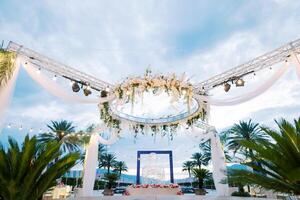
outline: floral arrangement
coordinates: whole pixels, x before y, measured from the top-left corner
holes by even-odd
[[[161,94],[159,93],[164,92],[169,94],[172,98],[173,103],[181,97],[185,98],[187,102],[188,108],[189,109],[192,100],[193,94],[193,88],[192,84],[188,82],[184,73],[180,79],[174,73],[170,76],[158,75],[152,75],[151,70],[147,69],[145,75],[136,77],[127,78],[124,82],[120,84],[115,87],[114,92],[118,100],[127,101],[125,102],[131,101],[133,105],[136,95],[143,97],[143,92],[151,92],[155,95]]]
[[[184,74],[181,78],[177,78],[176,75],[167,76],[159,75],[152,75],[151,70],[146,70],[145,76],[139,77],[128,78],[121,84],[117,85],[112,92],[116,97],[118,101],[127,102],[131,102],[133,107],[136,94],[142,97],[144,92],[151,92],[155,95],[157,95],[161,92],[165,92],[171,96],[171,101],[177,101],[180,97],[186,99],[188,108],[188,112],[190,112],[190,105],[193,98],[193,87],[186,79]],[[206,115],[206,111],[202,105],[196,112],[192,113],[187,117],[183,119],[166,123],[152,124],[130,121],[126,121],[136,137],[138,133],[145,134],[150,131],[152,132],[152,136],[159,132],[164,136],[168,135],[171,140],[173,139],[173,135],[177,130],[180,126],[185,125],[189,128],[200,119],[204,120]],[[124,120],[119,117],[111,111],[109,101],[99,105],[100,111],[100,117],[109,128],[115,128],[121,130],[121,124]],[[105,91],[101,91],[101,97],[107,97],[108,93]]]

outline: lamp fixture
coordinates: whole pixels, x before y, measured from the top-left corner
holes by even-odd
[[[83,90],[83,92],[85,96],[89,96],[92,92],[91,91],[90,86],[86,86]]]
[[[238,78],[235,82],[237,88],[238,87],[244,86],[245,82],[242,78]]]
[[[78,83],[77,82],[73,82],[72,87],[73,92],[79,92],[80,91],[80,87]]]
[[[231,86],[230,84],[226,82],[224,85],[224,91],[227,92],[230,90]]]

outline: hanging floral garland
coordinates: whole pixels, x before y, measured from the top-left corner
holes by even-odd
[[[193,86],[186,80],[184,74],[181,78],[177,78],[176,75],[167,76],[159,75],[152,75],[151,71],[147,70],[144,76],[140,77],[127,78],[124,82],[116,86],[114,90],[112,91],[116,97],[116,101],[120,103],[127,103],[131,102],[133,108],[136,96],[143,97],[143,92],[152,92],[155,96],[165,91],[171,98],[171,103],[177,101],[181,98],[186,100],[188,115],[185,117],[171,121],[158,123],[151,123],[136,121],[124,118],[122,118],[114,113],[110,107],[112,105],[108,102],[99,105],[100,113],[101,118],[108,127],[111,128],[121,129],[121,124],[125,123],[132,129],[136,136],[139,133],[143,134],[150,131],[154,135],[159,132],[163,135],[169,134],[170,138],[172,139],[178,128],[182,126],[188,128],[192,126],[200,119],[205,121],[206,115],[206,108],[204,104],[197,101],[198,106],[196,111],[191,112],[191,104],[193,100]],[[109,94],[102,90],[101,97],[105,97]]]
[[[8,80],[9,80],[12,75],[14,70],[14,66],[16,55],[16,53],[7,51],[0,49],[0,86],[3,85],[5,85]]]

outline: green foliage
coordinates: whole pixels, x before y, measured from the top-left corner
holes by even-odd
[[[15,63],[16,54],[13,52],[9,52],[4,50],[0,50],[0,86],[3,85],[5,85],[7,82],[11,77],[15,68],[14,62]]]
[[[204,179],[206,179],[210,177],[211,176],[211,172],[210,174],[209,170],[201,168],[193,168],[192,171],[193,176],[198,179],[198,187],[199,189],[203,189],[204,181]]]
[[[40,134],[38,137],[38,141],[43,145],[47,144],[48,142],[55,141],[62,143],[61,147],[64,152],[70,152],[77,151],[79,148],[80,141],[78,137],[74,134],[71,134],[75,132],[75,128],[71,122],[64,120],[60,120],[62,121],[51,121],[51,124],[46,126],[52,131],[48,133],[46,133]]]
[[[113,187],[118,179],[119,175],[118,177],[118,174],[114,173],[110,173],[109,175],[108,173],[104,175],[104,180],[108,181],[107,182],[107,188],[110,189]]]
[[[116,156],[113,154],[109,153],[105,153],[100,157],[99,164],[99,168],[103,168],[102,167],[107,169],[107,174],[111,173],[110,172],[110,170],[116,163]]]
[[[252,120],[247,121],[249,122],[241,121],[237,124],[235,124],[228,130],[224,132],[227,136],[228,144],[228,148],[234,151],[234,153],[238,153],[244,155],[245,159],[249,158],[253,152],[252,151],[252,150],[242,145],[241,145],[239,141],[245,140],[250,141],[256,141],[258,140],[267,141],[268,139],[267,135],[259,128],[259,124],[257,123],[253,123]]]
[[[294,124],[292,124],[283,119],[280,122],[276,121],[279,128],[279,132],[265,127],[261,130],[272,139],[268,141],[263,139],[251,141],[245,139],[239,141],[239,145],[243,148],[251,149],[254,153],[250,157],[253,162],[245,163],[245,164],[253,169],[253,171],[247,170],[241,170],[233,169],[229,171],[229,182],[240,182],[244,184],[250,184],[278,192],[300,195],[300,117],[298,120],[294,120]]]
[[[60,145],[58,142],[54,141],[48,143],[44,146],[39,145],[36,137],[29,138],[29,136],[26,136],[22,145],[20,147],[14,139],[9,138],[9,145],[6,150],[1,144],[0,149],[0,197],[4,200],[37,200],[41,198],[44,192],[56,184],[56,179],[59,178],[69,170],[75,163],[79,156],[79,153],[71,153],[63,156],[60,150]],[[50,166],[49,165],[53,160],[57,160],[54,164]]]
[[[231,196],[245,197],[251,197],[251,196],[248,192],[244,192],[236,191],[232,193]]]
[[[201,168],[201,164],[202,165],[206,166],[208,164],[209,158],[207,157],[203,154],[199,152],[192,154],[191,160],[192,159],[194,163],[194,166],[198,166],[196,167]]]
[[[113,167],[114,167],[114,172],[116,172],[119,176],[120,178],[123,171],[128,171],[128,168],[125,162],[123,161],[116,161]]]
[[[191,176],[191,171],[194,165],[194,162],[192,161],[187,161],[183,163],[182,167],[182,171],[187,171],[189,175],[190,178]]]

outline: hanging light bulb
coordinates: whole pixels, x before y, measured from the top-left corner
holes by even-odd
[[[55,76],[51,79],[54,81],[58,80],[57,79],[57,75],[53,75]]]
[[[128,89],[126,92],[126,95],[130,95],[130,91]]]
[[[8,128],[10,129],[11,128],[11,124],[8,124],[7,127]]]
[[[244,86],[245,82],[243,79],[239,78],[240,79],[237,79],[235,83],[237,88],[238,87]]]
[[[109,90],[111,89],[107,86],[105,90],[107,92],[111,91]]]
[[[33,128],[30,128],[29,132],[33,132]]]
[[[72,87],[73,92],[79,92],[80,91],[80,87],[78,83],[77,82],[73,82]]]
[[[23,129],[22,124],[19,128],[20,131]]]
[[[224,86],[224,91],[227,92],[230,90],[231,86],[229,83],[225,83]]]
[[[41,72],[41,68],[38,68],[37,73],[38,74],[42,73]]]
[[[90,89],[90,86],[86,86],[83,90],[85,96],[88,96],[92,93]]]
[[[39,133],[42,133],[44,131],[41,129],[39,129]]]

